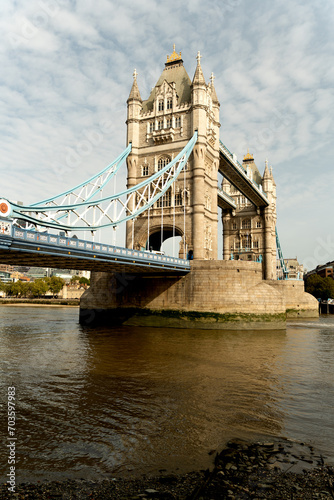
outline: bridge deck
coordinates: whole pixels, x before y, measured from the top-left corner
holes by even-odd
[[[98,271],[114,271],[135,274],[174,274],[181,275],[190,271],[190,263],[186,260],[163,255],[158,255],[152,252],[141,251],[125,248],[80,240],[76,238],[68,238],[57,235],[26,230],[14,226],[10,228],[10,234],[0,234],[0,262],[5,264],[18,265]]]

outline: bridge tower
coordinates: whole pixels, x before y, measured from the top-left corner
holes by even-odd
[[[243,166],[247,172],[247,176],[263,189],[267,196],[269,203],[268,207],[260,208],[255,206],[224,178],[221,188],[233,198],[238,208],[233,212],[230,210],[223,210],[222,216],[223,222],[223,248],[225,260],[235,259],[235,260],[258,261],[263,261],[263,279],[276,279],[276,242],[275,238],[276,214],[276,185],[273,177],[272,168],[268,169],[268,163],[266,159],[264,173],[262,177],[255,163],[254,158],[248,151],[243,160]]]
[[[192,82],[183,65],[181,53],[176,53],[174,44],[173,53],[169,56],[159,79],[146,100],[142,100],[138,86],[136,69],[133,75],[134,80],[127,103],[127,143],[132,143],[132,151],[127,160],[128,172],[127,183],[128,189],[161,169],[181,151],[197,130],[198,140],[189,159],[185,173],[180,176],[163,198],[156,203],[148,212],[139,216],[134,222],[128,221],[126,231],[126,247],[160,249],[162,242],[175,235],[182,237],[179,256],[186,257],[190,250],[193,254],[194,259],[217,259],[218,246],[217,241],[218,216],[217,201],[217,177],[219,161],[219,104],[215,90],[213,75],[207,84],[201,66],[201,55],[197,54],[197,65]]]

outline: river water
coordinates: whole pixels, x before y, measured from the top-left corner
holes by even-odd
[[[78,308],[0,306],[0,353],[1,367],[0,400],[1,442],[8,440],[7,421],[7,387],[16,387],[16,465],[17,481],[69,478],[102,479],[111,477],[157,473],[163,469],[169,472],[182,472],[209,467],[213,460],[212,450],[220,450],[229,438],[264,439],[283,436],[314,444],[330,461],[334,459],[334,316],[324,316],[314,320],[298,320],[289,323],[286,331],[216,331],[127,327],[86,329],[78,325]],[[1,480],[8,473],[7,452],[4,444],[0,464]]]

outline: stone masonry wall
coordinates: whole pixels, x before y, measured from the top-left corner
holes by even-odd
[[[269,282],[272,287],[279,291],[284,296],[287,313],[287,318],[300,317],[317,317],[319,306],[317,299],[304,291],[304,281],[284,280],[280,281],[275,281]]]
[[[81,317],[85,316],[90,318],[95,315],[104,315],[110,325],[120,317],[125,324],[201,328],[226,328],[230,329],[243,328],[285,328],[286,308],[300,310],[300,315],[307,309],[307,315],[317,316],[317,306],[309,295],[305,294],[302,281],[289,284],[262,280],[261,263],[237,261],[201,261],[192,261],[192,271],[183,277],[167,277],[131,276],[123,274],[116,275],[111,273],[95,273],[90,288],[81,299]]]

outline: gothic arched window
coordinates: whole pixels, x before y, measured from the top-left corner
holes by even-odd
[[[159,171],[163,169],[170,161],[171,160],[167,157],[163,157],[158,160],[158,169]]]

